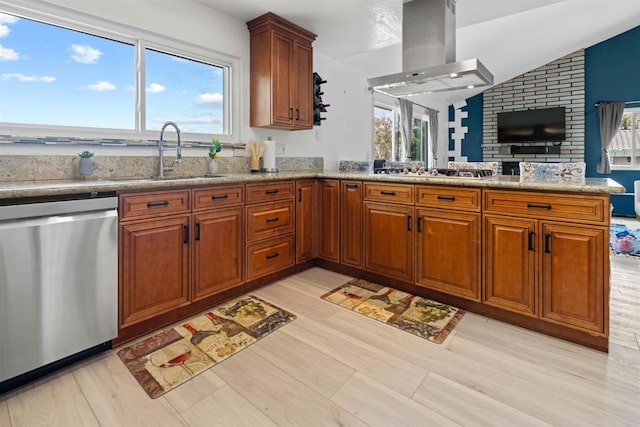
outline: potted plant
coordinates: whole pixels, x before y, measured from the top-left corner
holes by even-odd
[[[213,139],[209,148],[209,156],[211,160],[209,164],[209,171],[211,175],[217,174],[218,169],[218,165],[216,159],[220,158],[221,144],[218,139]]]
[[[98,163],[92,160],[91,159],[95,153],[85,150],[78,154],[80,159],[79,160],[79,172],[80,176],[86,177],[91,175],[94,170],[98,168]]]

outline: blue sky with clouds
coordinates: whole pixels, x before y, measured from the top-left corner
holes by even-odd
[[[135,61],[133,45],[115,41],[0,13],[0,122],[5,122],[119,129],[135,129]],[[222,68],[149,50],[146,53],[146,128],[158,131],[166,120],[176,121],[183,131],[202,133],[222,133],[222,100],[223,78]]]

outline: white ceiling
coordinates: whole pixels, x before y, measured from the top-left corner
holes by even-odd
[[[495,82],[500,83],[574,51],[600,42],[640,24],[640,0],[456,0],[457,60],[478,57],[495,76]],[[317,34],[314,50],[360,69],[369,77],[401,72],[402,0],[197,0],[202,3],[244,21],[249,20],[269,11],[273,12]],[[435,101],[451,103],[477,93],[478,90],[450,92],[435,95]]]

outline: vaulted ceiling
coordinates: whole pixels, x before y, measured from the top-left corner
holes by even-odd
[[[588,47],[640,25],[640,0],[456,0],[456,23],[457,59],[479,58],[495,76],[495,83],[498,84],[579,49]],[[362,70],[368,78],[402,71],[402,0],[197,0],[220,11],[246,21],[270,11],[318,34],[314,49],[323,54]],[[479,90],[475,89],[427,95],[436,101],[451,103],[476,94]]]

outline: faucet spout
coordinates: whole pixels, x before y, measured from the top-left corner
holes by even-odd
[[[176,123],[171,121],[167,121],[161,128],[160,138],[158,142],[159,152],[159,172],[158,174],[160,178],[164,177],[164,172],[172,170],[172,167],[176,164],[182,163],[181,148],[180,129]],[[164,151],[166,150],[164,142],[164,134],[165,130],[169,125],[175,128],[177,136],[176,157],[172,164],[168,167],[164,167]]]

